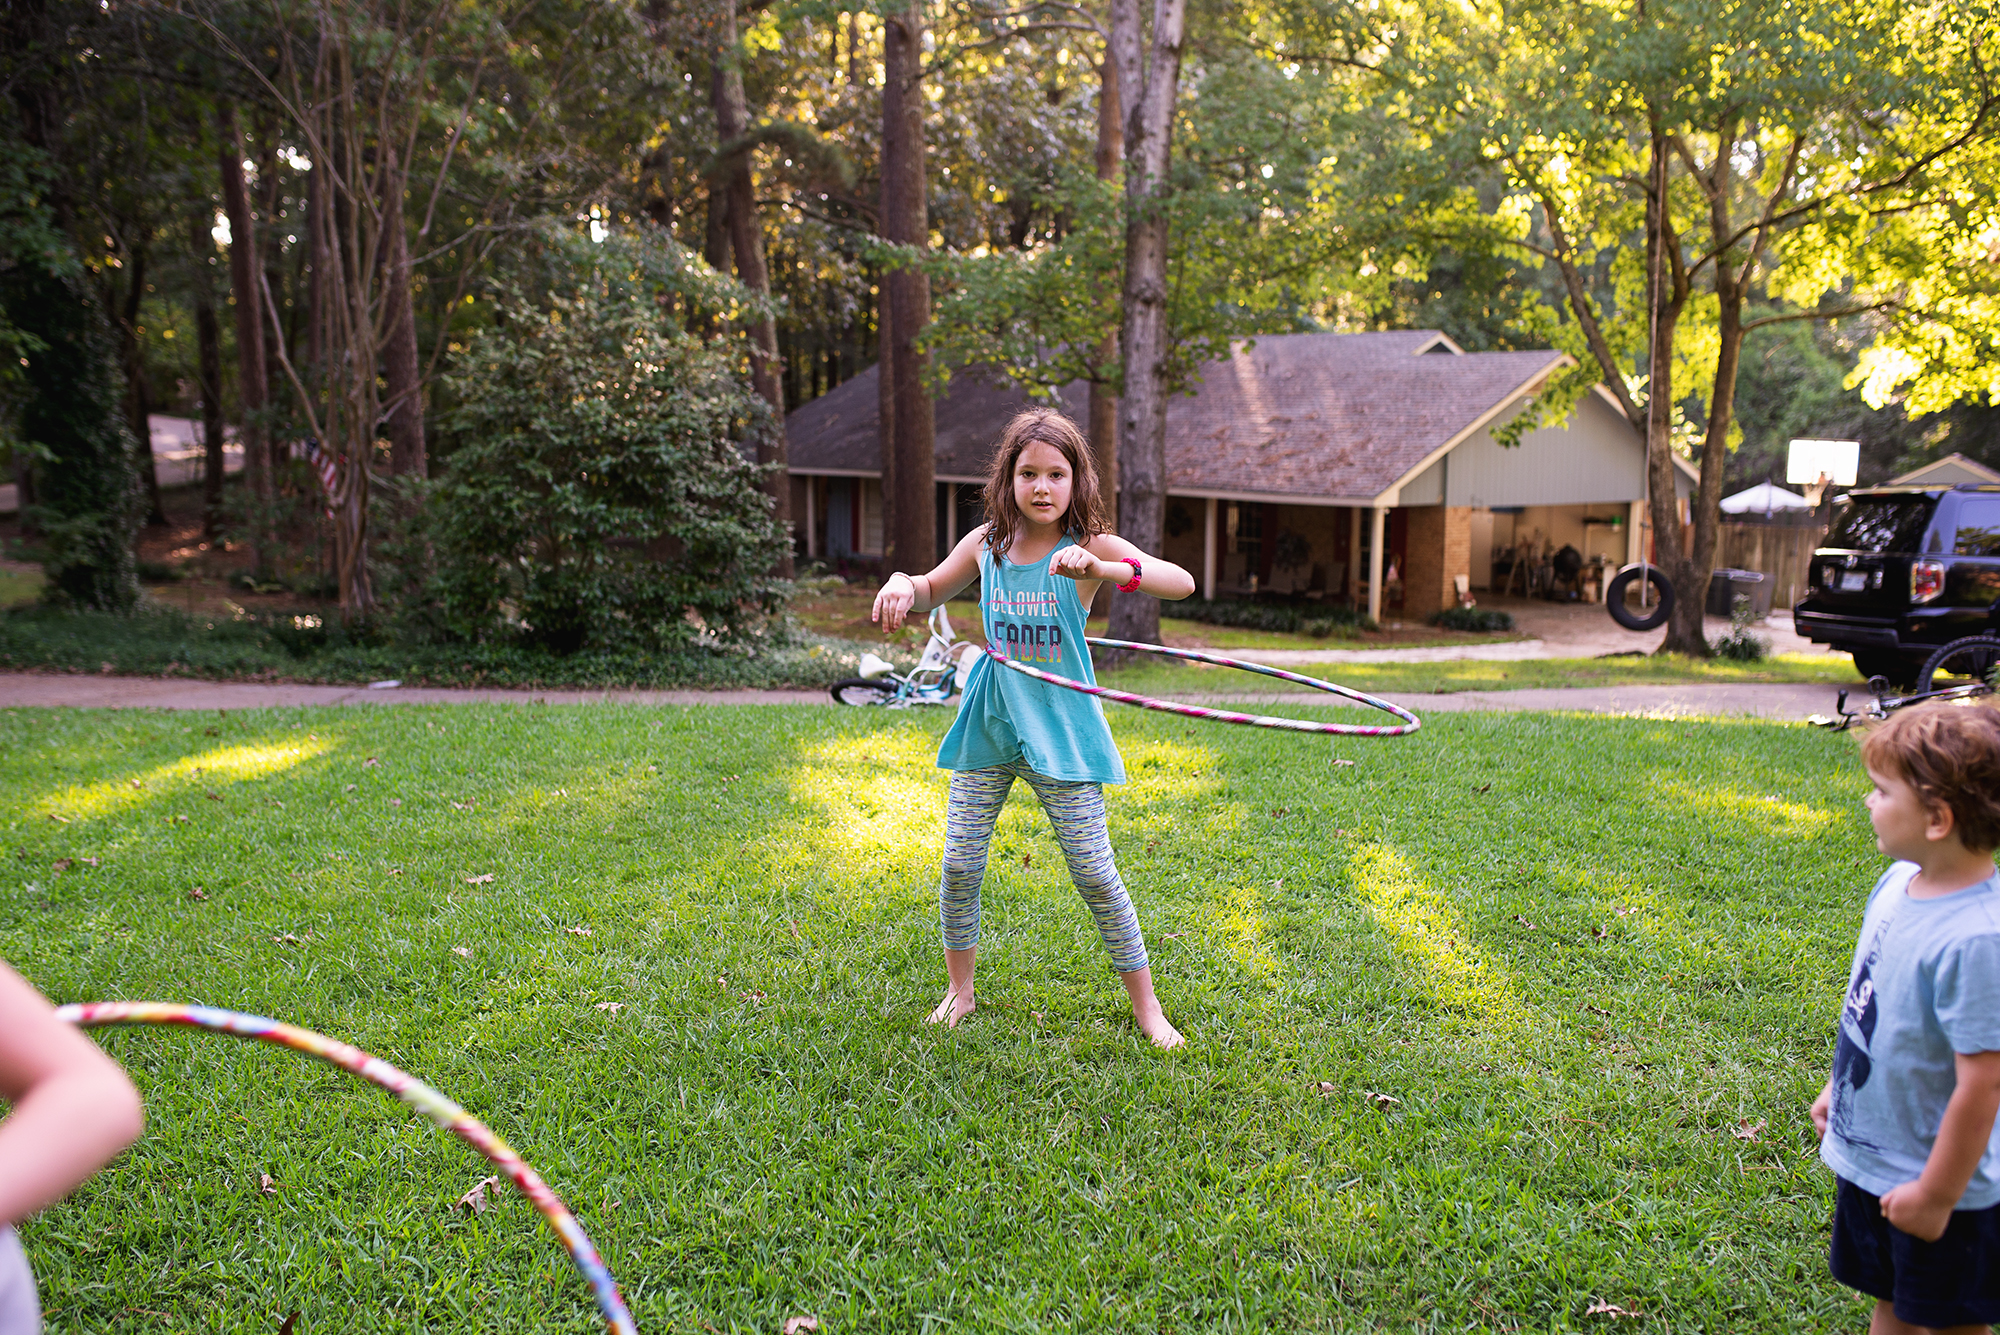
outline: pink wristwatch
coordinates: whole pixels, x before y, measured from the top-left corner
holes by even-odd
[[[1132,577],[1130,581],[1116,586],[1119,592],[1133,592],[1138,590],[1141,584],[1142,570],[1140,561],[1127,557],[1121,559],[1132,568]]]

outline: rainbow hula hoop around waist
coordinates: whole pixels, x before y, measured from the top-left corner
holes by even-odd
[[[1137,707],[1219,722],[1330,735],[1389,737],[1413,733],[1422,726],[1418,716],[1392,702],[1333,683],[1261,664],[1188,650],[1088,636],[1086,642],[1093,646],[1155,654],[1258,673],[1336,695],[1405,720],[1397,725],[1327,723],[1259,715],[1155,699],[1073,680],[1011,660],[988,645],[981,650],[1006,668],[1058,686]]]
[[[313,1056],[381,1087],[424,1116],[478,1149],[530,1200],[554,1230],[591,1289],[608,1330],[617,1335],[636,1335],[637,1327],[608,1268],[576,1219],[538,1173],[511,1147],[476,1118],[428,1084],[354,1046],[313,1031],[252,1014],[186,1004],[150,1002],[94,1002],[60,1006],[58,1017],[80,1027],[147,1024],[184,1026],[264,1041]]]

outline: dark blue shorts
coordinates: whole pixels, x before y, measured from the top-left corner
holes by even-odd
[[[1830,1257],[1833,1278],[1865,1294],[1891,1302],[1897,1317],[1911,1324],[1933,1328],[2000,1323],[2000,1206],[1954,1212],[1941,1239],[1928,1243],[1894,1227],[1881,1213],[1879,1198],[1842,1178],[1838,1182]]]

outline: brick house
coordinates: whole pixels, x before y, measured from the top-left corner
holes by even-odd
[[[1500,448],[1490,430],[1512,418],[1570,358],[1556,351],[1466,353],[1435,330],[1264,336],[1203,368],[1194,391],[1170,402],[1167,431],[1168,494],[1164,556],[1195,572],[1205,598],[1272,592],[1365,606],[1373,616],[1425,617],[1454,602],[1459,579],[1474,589],[1497,587],[1496,572],[1569,544],[1595,568],[1639,559],[1644,443],[1602,388],[1580,402],[1566,422],[1528,431],[1517,448]],[[881,534],[876,375],[873,368],[791,413],[788,420],[798,544],[809,557],[879,557]],[[940,550],[980,520],[977,490],[1000,426],[1030,397],[975,372],[957,372],[935,407]],[[1080,382],[1064,388],[1061,405],[1081,423],[1087,392]],[[1676,476],[1683,505],[1695,474],[1683,464]]]

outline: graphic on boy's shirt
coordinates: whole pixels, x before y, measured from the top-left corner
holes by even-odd
[[[1050,591],[1013,592],[995,591],[986,601],[986,619],[989,645],[994,652],[1005,658],[1032,664],[1059,665],[1064,661],[1062,629],[1055,621],[1059,614],[1058,596]]]
[[[1880,1148],[1854,1131],[1854,1094],[1867,1085],[1872,1073],[1872,1061],[1869,1050],[1878,1020],[1878,1002],[1872,970],[1880,957],[1880,942],[1889,924],[1886,920],[1878,929],[1853,978],[1839,1021],[1833,1076],[1833,1095],[1829,1114],[1830,1128],[1849,1144],[1871,1149]]]

